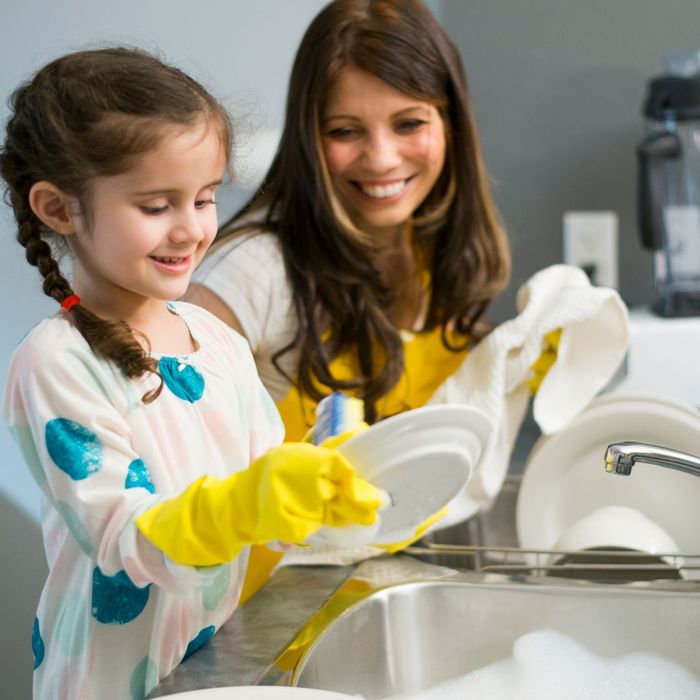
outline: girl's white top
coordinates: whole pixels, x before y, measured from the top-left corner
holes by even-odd
[[[205,643],[231,615],[237,604],[248,559],[247,548],[229,564],[204,569],[175,565],[139,533],[133,522],[136,516],[162,499],[175,496],[203,474],[223,477],[247,467],[250,462],[283,439],[283,427],[274,404],[260,382],[247,342],[204,309],[181,302],[170,305],[187,323],[199,349],[184,357],[156,356],[165,385],[159,398],[147,405],[140,398],[159,381],[152,374],[132,381],[111,363],[97,358],[63,312],[40,323],[21,343],[12,359],[4,401],[4,417],[44,495],[43,535],[50,572],[41,597],[32,634],[35,698],[141,699],[184,658]]]

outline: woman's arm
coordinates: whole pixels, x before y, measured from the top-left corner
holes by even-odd
[[[183,297],[182,300],[195,304],[203,308],[212,313],[223,321],[239,333],[245,337],[245,333],[237,317],[228,305],[224,302],[222,298],[203,285],[192,283]]]

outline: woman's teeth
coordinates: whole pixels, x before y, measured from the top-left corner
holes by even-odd
[[[402,191],[406,186],[408,180],[402,180],[395,183],[387,185],[372,185],[360,184],[360,187],[363,193],[375,198],[388,198],[396,195]]]

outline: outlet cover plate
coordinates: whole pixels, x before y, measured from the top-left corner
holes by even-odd
[[[563,219],[563,257],[565,263],[581,267],[589,276],[595,285],[618,288],[618,218],[616,213],[611,211],[571,211],[565,213]]]

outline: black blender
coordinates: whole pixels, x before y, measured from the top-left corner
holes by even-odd
[[[654,266],[657,297],[653,308],[657,314],[668,317],[700,315],[700,70],[687,75],[666,74],[650,79],[643,111],[646,121],[646,137],[637,149],[639,167],[638,196],[639,231],[643,245],[655,252]]]

